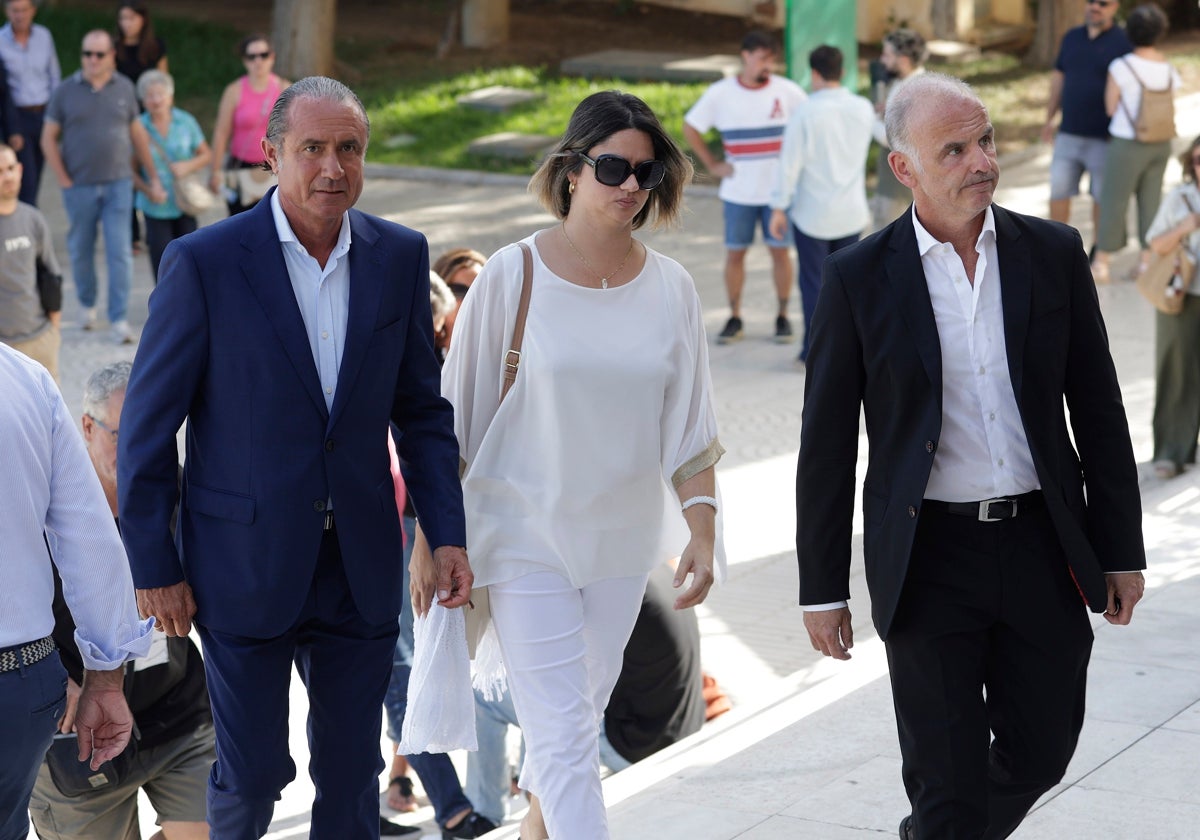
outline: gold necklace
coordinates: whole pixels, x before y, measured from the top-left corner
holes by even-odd
[[[608,289],[608,280],[619,273],[623,268],[632,252],[634,241],[631,236],[629,247],[619,265],[611,272],[607,276],[601,275],[584,256],[574,244],[568,235],[565,229],[565,219],[560,227],[564,238],[572,250],[578,258],[600,281],[602,289]]]

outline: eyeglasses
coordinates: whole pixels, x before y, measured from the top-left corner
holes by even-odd
[[[83,58],[102,58],[108,55],[108,51],[91,51],[85,50],[81,53]]]
[[[91,418],[95,424],[105,431],[109,433],[114,447],[118,442],[119,429],[115,429],[110,427],[102,421],[101,421],[93,415],[89,414],[87,416]]]
[[[271,55],[271,51],[263,51],[265,52],[245,53],[243,57],[245,61],[264,60],[268,59]]]
[[[595,177],[598,182],[604,185],[616,187],[622,185],[632,173],[635,176],[640,189],[651,190],[661,184],[665,176],[665,164],[658,160],[645,161],[634,167],[625,158],[611,154],[603,154],[594,159],[579,151],[579,156],[594,169]]]

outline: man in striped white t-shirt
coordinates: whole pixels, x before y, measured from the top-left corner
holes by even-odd
[[[753,30],[744,38],[741,48],[742,69],[739,74],[712,84],[684,117],[683,133],[694,153],[709,172],[721,179],[719,194],[724,206],[725,240],[727,254],[724,274],[732,315],[718,338],[719,343],[733,342],[744,336],[740,305],[745,276],[745,253],[754,239],[755,226],[760,227],[773,262],[773,276],[779,302],[775,339],[782,343],[791,342],[793,334],[787,313],[791,284],[790,239],[770,236],[768,199],[776,181],[784,128],[793,109],[807,97],[795,82],[773,73],[780,49],[774,34]],[[724,157],[718,162],[704,141],[704,134],[715,128],[721,135]]]

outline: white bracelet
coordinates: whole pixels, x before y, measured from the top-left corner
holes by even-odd
[[[682,503],[682,510],[684,511],[698,504],[706,504],[711,506],[715,513],[717,510],[717,499],[710,496],[702,496],[698,495],[690,498]]]

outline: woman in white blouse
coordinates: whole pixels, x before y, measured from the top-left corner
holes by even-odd
[[[1152,424],[1154,449],[1153,466],[1157,477],[1168,479],[1178,475],[1185,464],[1195,463],[1200,425],[1200,273],[1196,273],[1185,293],[1183,310],[1176,316],[1156,312],[1156,392]],[[1181,243],[1190,253],[1193,262],[1200,260],[1200,192],[1197,175],[1200,171],[1200,137],[1196,137],[1180,158],[1184,182],[1170,192],[1164,200],[1147,234],[1150,246],[1155,252],[1166,255]]]
[[[1133,52],[1114,60],[1109,66],[1105,95],[1106,110],[1110,118],[1110,138],[1105,163],[1092,272],[1099,283],[1108,282],[1110,254],[1123,248],[1127,240],[1126,214],[1131,195],[1137,198],[1137,231],[1142,251],[1140,265],[1145,266],[1149,256],[1148,230],[1160,204],[1163,176],[1171,151],[1170,141],[1147,143],[1137,141],[1134,123],[1141,106],[1143,88],[1158,91],[1177,88],[1181,83],[1178,73],[1167,61],[1157,46],[1167,32],[1168,20],[1161,8],[1152,2],[1135,7],[1126,20],[1126,33],[1134,47]]]
[[[516,384],[500,403],[503,359],[510,342],[523,276],[522,250],[514,243],[490,258],[462,305],[443,375],[443,393],[452,403],[462,459],[469,548],[476,587],[488,586],[492,619],[527,749],[520,785],[534,796],[521,828],[522,840],[608,840],[598,760],[598,730],[651,569],[681,552],[675,586],[693,579],[674,604],[678,610],[703,602],[723,560],[716,524],[715,464],[724,451],[718,443],[701,306],[691,277],[680,264],[648,248],[632,235],[640,227],[675,222],[693,168],[645,103],[632,95],[610,91],[591,95],[578,106],[561,141],[533,178],[529,188],[561,222],[523,240],[533,251],[533,286]],[[433,588],[419,571],[414,574],[414,604],[429,604]]]

